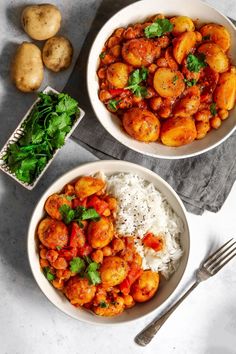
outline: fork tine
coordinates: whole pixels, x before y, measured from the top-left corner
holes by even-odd
[[[212,263],[212,259],[213,261],[217,258],[221,256],[224,252],[228,250],[228,248],[232,247],[232,243],[226,250],[222,250],[224,251],[220,253],[221,250],[230,243],[233,239],[233,238],[228,241],[222,246],[218,249],[205,260],[204,265],[205,266],[210,266],[208,265]]]
[[[226,261],[222,263],[218,268],[214,268],[213,271],[214,276],[219,270],[220,270],[231,260],[236,256],[236,253],[234,253],[231,257],[225,260]],[[236,248],[234,249],[235,251],[236,249]],[[232,253],[231,251],[230,253]]]
[[[205,267],[210,268],[213,266],[216,261],[220,260],[220,257],[222,261],[223,260],[225,259],[227,255],[225,255],[226,252],[233,247],[236,243],[236,242],[233,242],[233,243],[221,252],[214,257],[208,262],[207,263],[205,266]]]

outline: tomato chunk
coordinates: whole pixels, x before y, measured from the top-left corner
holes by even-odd
[[[142,270],[141,267],[135,263],[131,263],[130,269],[127,276],[121,283],[119,287],[120,287],[120,291],[125,295],[128,295],[130,291],[131,285],[140,277],[143,272],[143,268]]]
[[[85,207],[87,206],[87,198],[82,199],[82,200],[78,198],[76,198],[72,200],[72,208],[75,209],[75,208],[80,206]]]
[[[77,248],[73,247],[64,247],[59,253],[60,257],[62,257],[69,261],[70,260],[77,256]]]
[[[69,246],[72,247],[83,247],[85,244],[86,239],[83,231],[79,225],[75,222],[73,222],[71,226],[71,233],[69,242]]]
[[[163,249],[163,238],[160,236],[156,236],[152,233],[147,233],[143,239],[143,242],[144,246],[151,248],[157,252]]]
[[[91,252],[92,254],[93,249],[89,244],[85,244],[84,246],[79,248],[78,251],[78,256],[88,256]]]
[[[97,212],[98,214],[102,215],[107,208],[109,207],[107,202],[106,202],[103,200],[102,200],[96,196],[92,196],[89,200],[87,204],[87,207],[94,208]]]

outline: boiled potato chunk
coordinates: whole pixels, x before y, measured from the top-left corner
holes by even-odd
[[[96,249],[98,248],[102,248],[108,245],[111,241],[113,237],[114,232],[113,227],[113,223],[109,220],[110,219],[105,217],[101,217],[99,221],[91,221],[88,228],[88,241],[91,246]]]
[[[128,83],[129,73],[129,69],[128,65],[125,64],[120,62],[116,62],[116,63],[110,65],[107,70],[107,79],[110,84],[116,88],[122,88],[126,87]]]
[[[186,95],[178,101],[175,107],[173,112],[175,116],[183,117],[187,117],[194,114],[198,111],[200,103],[200,90],[198,86],[192,86],[194,87],[190,87],[186,92]]]
[[[163,144],[172,147],[176,147],[191,143],[192,141],[196,139],[197,133],[194,121],[191,117],[173,117],[163,122],[161,130],[161,140]]]
[[[145,302],[151,299],[155,294],[158,288],[159,284],[159,274],[150,270],[145,270],[142,274],[134,283],[131,288],[131,295],[136,302]]]
[[[96,291],[96,286],[90,284],[87,278],[80,278],[79,276],[75,276],[71,278],[70,278],[65,287],[65,294],[72,304],[75,305],[81,306],[87,303],[91,302],[95,295]]]
[[[133,39],[128,41],[123,45],[122,50],[122,55],[124,60],[129,64],[135,67],[146,66],[152,64],[155,58],[159,57],[160,53],[160,48],[154,44],[154,42],[150,40],[146,39]]]
[[[230,34],[226,28],[224,26],[217,24],[211,23],[213,24],[208,24],[201,27],[200,32],[202,35],[202,37],[208,37],[207,39],[213,42],[219,46],[220,46],[223,51],[225,52],[230,48],[231,42]]]
[[[198,52],[203,54],[205,55],[205,59],[207,63],[211,68],[213,70],[219,73],[222,73],[228,70],[229,66],[229,60],[225,53],[222,50],[218,45],[214,43],[209,42],[203,44],[198,48]]]
[[[169,68],[159,68],[155,73],[153,81],[153,85],[156,91],[160,96],[165,98],[172,97],[178,97],[184,90],[185,86],[184,82],[184,78],[181,72],[172,70]]]
[[[58,8],[51,4],[41,4],[39,5],[33,5],[25,7],[22,13],[21,18],[21,22],[23,27],[25,31],[32,39],[39,40],[46,40],[52,37],[59,31],[61,24],[61,14]]]
[[[67,227],[62,221],[54,220],[50,218],[44,218],[40,223],[37,230],[38,236],[42,244],[46,247],[52,249],[57,249],[55,248],[60,247],[62,248],[67,245],[68,239],[68,235],[69,233]]]
[[[47,212],[51,218],[58,220],[62,220],[62,216],[60,212],[60,207],[65,204],[69,206],[70,207],[72,207],[72,202],[66,198],[66,196],[62,194],[61,195],[54,193],[56,194],[52,194],[46,201],[45,206],[46,213]]]
[[[227,72],[222,74],[221,74],[216,88],[214,92],[214,100],[216,103],[218,108],[227,110],[231,110],[234,106],[236,98],[236,74],[233,72]]]
[[[190,52],[194,47],[196,43],[196,36],[195,32],[191,31],[187,32],[185,32],[176,38],[173,42],[173,53],[174,57],[178,64],[181,64],[183,60]]]
[[[88,176],[83,177],[79,178],[75,184],[75,191],[77,196],[81,199],[83,199],[100,191],[105,187],[105,183],[103,180],[96,178]]]
[[[128,134],[137,140],[145,142],[153,142],[157,140],[159,136],[160,132],[160,123],[158,118],[151,112],[147,110],[139,108],[133,108],[124,113],[123,120],[122,120],[124,128]]]
[[[46,67],[54,72],[58,72],[67,69],[71,64],[73,53],[73,48],[71,42],[66,38],[62,36],[54,36],[46,41],[43,48],[42,55],[43,61]]]
[[[114,286],[119,284],[126,278],[128,271],[128,266],[127,262],[123,259],[119,257],[115,256],[109,256],[104,258],[103,262],[100,268],[100,274],[103,286],[107,287]]]
[[[194,23],[193,22],[189,17],[185,16],[178,16],[170,19],[170,21],[174,26],[172,32],[174,36],[177,36],[182,33],[188,31],[194,31],[195,29]]]
[[[41,57],[41,52],[39,48],[35,44],[27,42],[23,42],[18,48],[12,62],[11,69],[11,76],[12,80],[16,86],[20,91],[27,92],[31,92],[37,90],[40,86],[43,80],[43,65]]]

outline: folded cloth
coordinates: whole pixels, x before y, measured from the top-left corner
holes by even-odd
[[[79,101],[86,113],[86,116],[75,131],[72,137],[80,144],[102,159],[117,159],[130,161],[146,167],[154,171],[168,182],[180,196],[189,212],[196,214],[201,214],[206,210],[216,212],[221,208],[231,189],[236,178],[236,134],[231,135],[226,141],[216,148],[199,156],[185,159],[175,160],[159,159],[145,156],[129,149],[114,139],[102,126],[97,119],[93,111],[88,97],[86,85],[86,66],[89,49],[95,36],[102,25],[112,13],[117,11],[121,7],[127,5],[133,1],[122,1],[122,5],[118,2],[112,2],[112,8],[109,0],[103,1],[92,26],[91,30],[86,39],[77,62],[69,80],[64,89],[64,91],[79,99]]]

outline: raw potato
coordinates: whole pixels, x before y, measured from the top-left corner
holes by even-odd
[[[179,17],[174,17],[170,19],[170,21],[174,26],[172,32],[174,36],[177,36],[182,33],[188,31],[194,31],[195,27],[193,22],[189,17],[185,16],[177,16]]]
[[[23,11],[21,17],[21,22],[23,27],[25,31],[32,39],[39,40],[46,40],[54,36],[59,31],[61,24],[61,14],[58,8],[51,4],[42,4],[38,5],[27,6]]]
[[[162,124],[161,133],[161,140],[163,144],[168,146],[175,147],[176,147],[191,143],[192,141],[196,139],[197,133],[194,121],[191,117],[174,117],[169,119]]]
[[[198,52],[204,54],[206,58],[205,59],[209,66],[215,71],[219,73],[222,73],[228,70],[229,66],[229,60],[225,53],[222,50],[217,44],[210,42],[209,43],[205,43],[201,45],[198,49]]]
[[[201,27],[200,32],[201,33],[203,37],[209,37],[209,40],[213,42],[222,48],[223,51],[225,52],[229,49],[231,44],[231,40],[230,35],[228,31],[224,26],[217,24],[208,24]]]
[[[27,92],[31,92],[37,90],[40,86],[43,80],[43,65],[41,57],[41,51],[37,46],[32,43],[27,42],[23,42],[18,48],[12,62],[11,69],[11,76],[12,80],[16,86],[20,91]]]
[[[154,59],[159,57],[160,55],[160,48],[157,46],[155,46],[154,42],[151,41],[147,39],[133,39],[129,41],[128,41],[123,45],[122,50],[122,56],[127,63],[134,66],[134,67],[147,66],[153,63]]]
[[[195,32],[191,31],[187,32],[186,32],[177,37],[173,42],[173,53],[174,57],[178,64],[181,64],[183,60],[190,52],[194,47],[196,43],[196,36]]]
[[[184,90],[185,86],[184,82],[184,78],[181,72],[172,70],[169,68],[159,68],[155,73],[153,81],[153,85],[156,91],[160,96],[165,98],[172,97],[178,97]]]
[[[216,88],[214,92],[214,100],[216,103],[218,108],[227,110],[231,110],[234,106],[236,98],[236,74],[233,72],[227,72],[222,74],[221,74]]]
[[[198,111],[200,103],[200,90],[198,86],[194,86],[187,89],[185,97],[184,97],[177,103],[173,112],[175,116],[184,117],[186,117],[194,114]]]
[[[160,123],[158,118],[151,112],[147,110],[139,108],[133,108],[124,113],[123,119],[123,124],[124,128],[128,134],[137,140],[145,142],[153,142],[157,140],[159,136],[160,132]]]
[[[122,88],[126,87],[128,83],[129,73],[129,69],[128,65],[125,64],[120,62],[116,62],[116,63],[110,65],[107,70],[107,79],[111,85],[117,88]]]
[[[47,68],[55,72],[59,72],[59,71],[67,69],[71,64],[73,53],[73,48],[71,42],[66,38],[62,36],[56,36],[47,40],[44,45],[42,53],[43,62]]]

